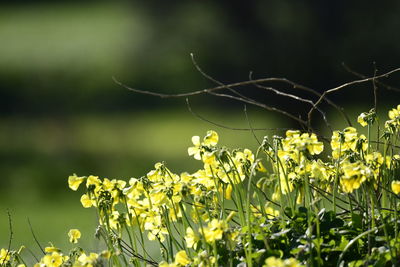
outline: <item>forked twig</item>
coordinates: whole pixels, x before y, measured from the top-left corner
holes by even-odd
[[[330,89],[323,92],[323,93],[320,97],[315,103],[315,104],[310,110],[308,113],[308,123],[311,124],[311,119],[312,113],[328,94],[338,91],[346,87],[353,85],[367,82],[375,80],[381,78],[386,78],[390,75],[399,71],[400,71],[400,68],[397,68],[390,71],[380,75],[363,79],[357,80],[350,82],[348,82],[339,86]]]
[[[299,96],[283,92],[279,90],[272,87],[263,86],[258,84],[255,84],[256,87],[265,90],[274,92],[275,94],[290,98],[298,101],[301,102],[307,103],[313,106],[315,105],[313,101],[309,99],[299,97]],[[332,133],[333,131],[333,130],[330,124],[327,119],[325,112],[324,112],[319,108],[316,109],[320,112],[320,113],[326,125],[329,129]],[[252,77],[252,73],[250,72],[249,76],[249,80],[253,80]]]
[[[347,71],[355,76],[363,79],[368,78],[368,77],[352,69],[346,64],[343,61],[342,65],[346,71]],[[400,92],[400,88],[397,88],[386,84],[380,81],[376,80],[374,80],[377,85],[381,86],[386,89],[389,90],[393,91]]]
[[[204,94],[209,94],[220,97],[236,100],[240,102],[249,104],[274,112],[279,113],[296,121],[304,128],[305,128],[309,131],[313,131],[311,121],[313,111],[316,110],[320,113],[327,127],[332,131],[332,129],[325,114],[318,106],[324,101],[336,109],[341,113],[349,126],[352,126],[351,121],[343,109],[327,98],[327,95],[340,90],[346,87],[353,85],[372,81],[374,85],[380,83],[378,79],[386,77],[396,72],[400,71],[400,68],[395,69],[381,75],[370,77],[368,77],[343,84],[320,93],[317,91],[284,78],[270,78],[252,79],[250,74],[249,80],[235,83],[225,84],[212,77],[203,71],[194,59],[194,55],[190,54],[193,64],[199,73],[212,82],[218,85],[218,86],[200,90],[191,91],[186,93],[168,94],[145,90],[141,90],[130,87],[117,80],[115,77],[112,77],[115,83],[131,91],[142,94],[155,96],[163,98],[177,98],[194,96]],[[298,101],[307,103],[311,105],[311,107],[307,114],[307,120],[305,120],[284,110],[260,102],[238,92],[236,89],[248,85],[253,85],[258,88],[274,92],[279,95],[294,99]],[[282,83],[291,85],[294,89],[299,89],[317,96],[319,98],[314,102],[309,99],[303,98],[293,94],[282,92],[281,90],[268,86],[261,85],[265,83],[271,83],[274,82]],[[219,93],[219,91],[225,89],[233,94]],[[219,124],[213,123],[213,124],[221,127],[230,128]],[[203,117],[196,115],[196,117],[206,121]],[[196,114],[190,109],[190,104],[188,107],[192,114]]]

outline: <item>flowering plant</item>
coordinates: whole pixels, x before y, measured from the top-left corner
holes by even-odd
[[[370,139],[370,133],[376,122],[374,111],[366,115],[362,113],[358,118],[360,125],[368,127],[368,136],[359,134],[356,128],[348,127],[341,131],[334,131],[330,140],[324,143],[313,133],[305,133],[295,130],[288,130],[285,137],[274,136],[271,140],[267,136],[255,152],[245,149],[230,149],[219,146],[219,135],[214,131],[208,131],[204,138],[195,135],[187,153],[200,163],[202,167],[193,173],[183,172],[179,174],[170,170],[165,163],[156,163],[153,169],[141,178],[132,178],[128,181],[87,176],[72,175],[68,179],[69,187],[76,192],[83,184],[84,192],[80,200],[83,208],[96,208],[99,222],[95,237],[103,240],[107,249],[100,253],[88,253],[78,247],[65,254],[54,246],[44,248],[44,256],[33,266],[37,267],[76,266],[144,266],[149,265],[167,267],[196,266],[382,266],[394,264],[400,260],[400,245],[398,211],[400,160],[397,143],[400,131],[400,105],[390,111],[381,139],[373,143]],[[0,266],[27,266],[21,255],[22,248],[17,251],[0,249]],[[71,229],[68,234],[71,243],[77,244],[82,233],[77,229]],[[148,241],[158,243],[160,252],[151,254],[147,248]]]

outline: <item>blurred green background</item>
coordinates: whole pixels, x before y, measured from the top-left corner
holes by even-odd
[[[132,87],[166,93],[186,92],[215,86],[199,73],[192,64],[189,54],[194,53],[199,64],[207,73],[226,83],[247,80],[250,71],[254,71],[254,77],[285,77],[322,91],[357,78],[341,66],[342,61],[363,74],[372,75],[376,66],[379,74],[399,66],[400,52],[399,45],[400,1],[391,0],[379,3],[360,1],[292,1],[284,0],[260,1],[96,1],[17,1],[0,3],[0,165],[1,175],[0,198],[0,246],[6,247],[9,235],[7,209],[12,215],[14,234],[13,247],[25,244],[37,252],[27,221],[29,217],[39,239],[45,246],[49,240],[57,246],[68,248],[66,233],[71,228],[80,228],[83,234],[82,246],[96,248],[92,237],[97,222],[93,211],[80,208],[80,194],[67,189],[67,177],[73,173],[123,179],[145,175],[157,161],[165,161],[174,172],[193,171],[200,165],[186,155],[192,135],[204,135],[209,128],[220,132],[221,143],[227,146],[257,148],[257,143],[249,132],[224,129],[198,119],[189,112],[184,99],[162,99],[133,93],[115,84],[112,76]],[[208,119],[227,126],[239,128],[248,127],[242,104],[209,95],[190,98],[193,110]],[[371,84],[349,88],[331,98],[356,114],[373,106]],[[302,115],[310,107],[248,87],[241,90],[262,102]],[[254,127],[300,127],[282,116],[249,106],[248,115]],[[383,106],[398,104],[398,96],[392,92],[379,90],[378,99]],[[334,126],[342,127],[343,123],[336,115],[329,113]],[[387,82],[399,86],[399,75],[395,75]],[[259,136],[283,132],[260,131]]]

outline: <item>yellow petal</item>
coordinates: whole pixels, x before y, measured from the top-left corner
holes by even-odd
[[[218,142],[219,138],[218,134],[214,131],[210,130],[211,131],[208,131],[206,136],[204,138],[204,145],[209,146],[216,146]]]
[[[175,263],[184,266],[190,263],[190,259],[188,257],[186,253],[186,251],[182,250],[178,252],[177,252],[175,256]]]

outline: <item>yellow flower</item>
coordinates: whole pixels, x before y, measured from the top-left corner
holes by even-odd
[[[94,202],[94,200],[91,200],[89,196],[87,194],[83,194],[80,200],[83,207],[85,208],[89,208],[93,206]]]
[[[47,267],[58,267],[62,265],[64,261],[68,260],[68,257],[61,254],[57,252],[54,252],[50,255],[45,255],[42,259],[43,264]]]
[[[400,116],[400,105],[398,105],[397,108],[395,108],[389,111],[388,114],[388,115],[391,120],[395,120],[399,118]]]
[[[398,127],[400,124],[400,105],[398,105],[397,108],[395,108],[389,111],[388,114],[390,120],[386,121],[385,123],[385,127],[389,132],[393,134],[394,132],[398,131]]]
[[[310,135],[305,133],[303,134],[302,135],[303,139],[307,140],[307,148],[309,151],[311,155],[318,154],[319,154],[323,151],[324,147],[322,142],[319,142],[315,134],[313,133]]]
[[[189,156],[193,156],[197,160],[201,160],[202,156],[205,151],[204,147],[213,147],[217,145],[219,139],[218,134],[214,131],[210,130],[210,132],[209,130],[201,143],[200,141],[200,137],[198,136],[193,136],[192,138],[192,142],[194,146],[188,148],[188,152]],[[212,153],[211,153],[207,155],[206,161],[211,161],[215,158],[214,157]]]
[[[224,197],[228,200],[232,199],[231,198],[233,188],[231,184],[228,184],[225,190],[225,194]]]
[[[284,260],[271,256],[273,257],[270,257],[265,260],[265,265],[264,263],[263,267],[300,267],[302,266],[297,260],[293,258],[289,258]]]
[[[260,161],[259,163],[258,161],[257,165],[256,170],[260,172],[265,172],[263,173],[267,172],[267,170]]]
[[[182,250],[178,252],[177,252],[175,256],[175,264],[178,264],[182,266],[185,266],[190,263],[190,259],[188,257],[186,253],[186,251]]]
[[[205,238],[207,243],[212,243],[218,240],[222,239],[223,234],[224,232],[228,227],[225,221],[220,221],[216,219],[213,219],[208,225],[208,226],[203,228]]]
[[[178,266],[174,263],[168,264],[167,262],[163,261],[161,261],[158,266],[161,267],[176,267]]]
[[[343,175],[340,180],[340,183],[344,192],[348,193],[352,193],[354,190],[359,188],[362,183],[366,181],[369,177],[373,176],[373,173],[371,169],[366,166],[361,162],[353,162],[355,163],[344,162],[342,167],[343,171]]]
[[[295,150],[301,151],[308,150],[308,152],[312,155],[316,154],[320,154],[323,150],[323,143],[318,141],[317,137],[314,133],[310,134],[306,133],[302,133],[299,131],[288,130],[286,133],[286,138],[282,141],[283,149],[284,151],[289,152]],[[295,156],[294,158],[292,159],[297,160]]]
[[[204,145],[207,146],[216,146],[219,140],[219,138],[218,134],[214,131],[210,130],[210,132],[209,130],[204,138]]]
[[[264,209],[265,207],[265,212],[267,216],[268,219],[272,219],[278,216],[279,216],[280,212],[278,210],[274,210],[273,208],[268,206],[269,203],[267,203],[266,205],[265,203]]]
[[[45,252],[48,253],[57,252],[57,253],[62,251],[58,248],[53,246],[50,247],[45,247]]]
[[[80,184],[84,181],[85,177],[79,177],[75,174],[71,176],[69,176],[68,181],[69,187],[74,191],[76,191],[79,187]]]
[[[94,266],[94,264],[96,261],[98,257],[98,254],[94,253],[89,253],[91,254],[87,255],[84,253],[82,253],[78,258],[79,263],[83,265],[81,266],[86,266],[90,267]]]
[[[270,257],[265,260],[265,265],[264,263],[263,267],[284,267],[283,260],[282,260],[279,258],[274,257]]]
[[[351,152],[351,151],[355,152],[366,151],[368,146],[368,141],[364,135],[358,135],[357,130],[353,127],[346,127],[342,132],[334,131],[331,139],[332,157],[335,159],[337,159],[342,155],[347,152]]]
[[[186,233],[185,238],[186,244],[188,248],[192,248],[197,249],[197,245],[199,240],[200,240],[200,237],[195,233],[191,227],[189,227],[186,229]]]
[[[365,113],[361,113],[358,117],[357,122],[363,127],[367,126],[368,124],[365,119],[366,119],[366,115],[368,114]]]
[[[69,242],[73,243],[77,243],[79,238],[81,237],[81,232],[77,229],[71,229],[68,233],[69,238]]]
[[[10,258],[10,254],[8,250],[2,248],[0,251],[0,265],[2,266],[9,262]]]
[[[194,146],[188,148],[188,152],[189,156],[191,156],[193,155],[196,160],[201,160],[201,148],[200,137],[198,136],[193,136],[192,138],[192,142]]]
[[[90,185],[94,185],[96,188],[100,186],[101,182],[99,178],[97,177],[99,176],[95,176],[91,175],[87,178],[86,185],[86,187],[89,187]]]
[[[400,192],[400,181],[392,181],[391,186],[392,190],[395,194],[399,194]]]
[[[109,259],[111,256],[111,252],[107,250],[103,250],[100,254],[100,256],[106,259]]]

